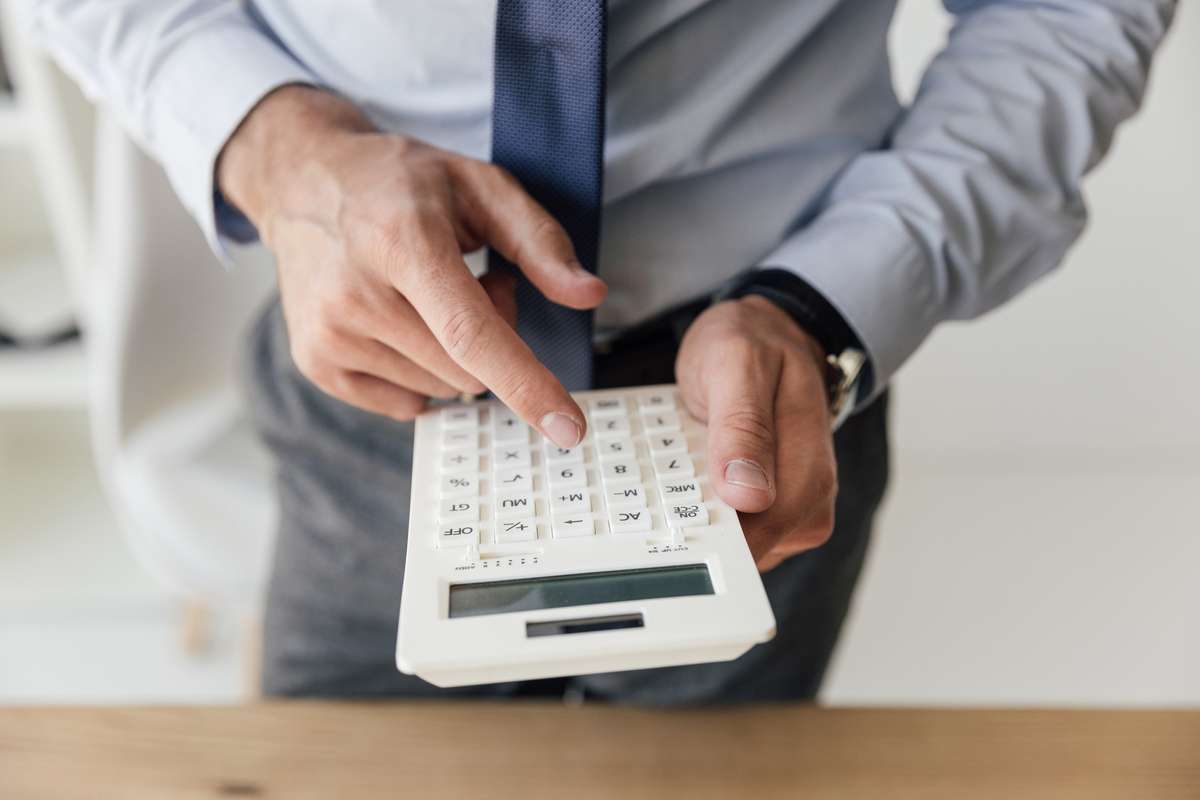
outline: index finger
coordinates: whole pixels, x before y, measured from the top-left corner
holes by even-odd
[[[581,441],[587,428],[582,411],[556,377],[540,363],[529,348],[499,314],[483,288],[464,263],[452,230],[426,230],[423,238],[424,254],[405,267],[403,285],[395,287],[403,293],[452,359],[481,382],[520,417],[560,447],[573,447]]]

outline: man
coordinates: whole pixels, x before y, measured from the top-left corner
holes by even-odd
[[[1084,224],[1080,182],[1140,102],[1152,54],[1170,21],[1174,0],[946,0],[957,22],[911,108],[901,110],[891,89],[885,37],[894,9],[892,0],[610,0],[403,0],[389,4],[213,0],[44,1],[38,21],[52,50],[89,92],[108,101],[161,161],[215,248],[259,235],[277,257],[280,295],[251,335],[247,378],[260,429],[278,459],[282,521],[266,617],[264,683],[269,694],[428,695],[440,692],[392,667],[395,616],[402,574],[412,418],[432,399],[489,390],[554,442],[569,447],[586,435],[586,419],[566,390],[677,380],[687,410],[710,425],[709,466],[716,492],[739,511],[779,622],[779,636],[735,662],[478,687],[474,695],[505,696],[570,692],[622,701],[669,703],[810,698],[816,691],[838,634],[886,480],[885,388],[894,372],[941,320],[975,317],[1007,299],[1057,264]],[[478,279],[464,259],[486,247],[490,269]]]

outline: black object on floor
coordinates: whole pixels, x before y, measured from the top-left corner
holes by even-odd
[[[77,324],[73,323],[61,329],[33,337],[18,337],[0,329],[0,350],[11,349],[31,350],[46,349],[61,344],[79,339],[81,335],[81,331]]]

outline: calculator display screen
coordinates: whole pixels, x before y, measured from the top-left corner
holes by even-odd
[[[451,584],[449,592],[449,616],[453,618],[555,608],[602,603],[715,594],[707,565],[697,564],[656,568],[626,570],[479,583]]]

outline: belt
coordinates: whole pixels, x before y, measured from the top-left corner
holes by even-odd
[[[711,300],[706,296],[670,308],[642,322],[625,329],[610,337],[594,342],[594,388],[610,388],[675,382],[674,363],[681,342],[686,331],[699,314],[709,307]]]

